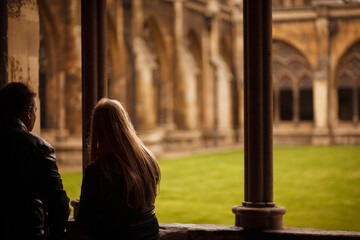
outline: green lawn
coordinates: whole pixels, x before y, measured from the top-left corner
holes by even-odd
[[[360,147],[330,146],[332,147],[275,147],[274,152],[274,200],[277,205],[285,207],[287,211],[284,217],[284,227],[301,227],[334,230],[343,230],[360,231]],[[156,203],[156,213],[160,223],[167,223],[176,222],[180,223],[215,224],[234,224],[234,216],[230,208],[236,205],[240,205],[243,200],[244,185],[243,158],[243,150],[227,152],[199,155],[188,157],[172,159],[160,159],[159,163],[162,171],[162,177],[159,194]],[[64,185],[71,199],[79,198],[81,181],[81,172],[62,174]]]

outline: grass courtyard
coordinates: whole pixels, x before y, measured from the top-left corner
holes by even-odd
[[[360,231],[360,147],[340,146],[314,147],[303,146],[299,147],[274,147],[274,200],[277,205],[285,207],[287,212],[284,216],[284,227],[301,227],[334,230]],[[198,155],[169,159],[159,159],[162,176],[159,193],[156,202],[156,213],[160,223],[167,223],[224,224],[234,225],[234,216],[230,208],[236,205],[240,205],[244,198],[244,154],[242,150]],[[65,189],[71,199],[79,198],[82,174],[81,172],[67,172],[62,174]]]

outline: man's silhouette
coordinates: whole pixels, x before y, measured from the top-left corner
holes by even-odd
[[[31,133],[35,123],[37,107],[35,100],[36,94],[26,85],[22,83],[14,82],[8,84],[0,90],[0,176],[1,208],[0,239],[63,239],[69,212],[69,199],[64,191],[61,178],[57,168],[55,155],[52,146],[40,137]]]

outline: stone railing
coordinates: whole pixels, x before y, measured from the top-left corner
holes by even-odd
[[[240,227],[229,225],[203,224],[181,224],[177,223],[163,224],[160,223],[160,240],[254,240],[266,239],[269,240],[341,240],[345,239],[352,240],[360,240],[360,232],[344,231],[328,231],[315,229],[299,228],[283,228],[279,230],[248,230]],[[75,220],[73,216],[69,216],[67,239],[70,240],[80,240],[82,239]],[[75,199],[70,203],[74,208],[74,214],[77,215],[79,207],[79,200]]]
[[[160,224],[160,240],[251,240],[258,240],[262,239],[273,240],[342,240],[346,239],[351,240],[360,240],[360,232],[338,231],[329,231],[313,229],[297,228],[284,228],[280,230],[246,230],[239,227],[228,225],[215,225],[211,224],[205,225],[201,224],[186,224],[173,223],[169,224]],[[81,237],[77,229],[76,223],[72,216],[69,219],[68,235],[67,240],[80,240]]]

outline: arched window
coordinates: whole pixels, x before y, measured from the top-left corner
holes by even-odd
[[[351,121],[355,123],[359,122],[360,116],[360,41],[359,41],[349,48],[339,62],[336,73],[337,94],[338,110],[337,108],[338,119],[341,121]]]
[[[293,93],[292,86],[291,82],[289,78],[284,78],[281,83],[280,88],[280,119],[286,121],[288,121],[293,120]]]
[[[310,65],[301,52],[292,46],[282,41],[274,40],[273,45],[273,55],[272,64],[274,99],[274,120],[275,124],[281,121],[292,121],[297,124],[300,121],[313,121],[313,95],[312,72]]]
[[[309,77],[305,77],[300,81],[299,90],[299,113],[300,121],[303,120],[313,120],[313,92],[312,83]]]

